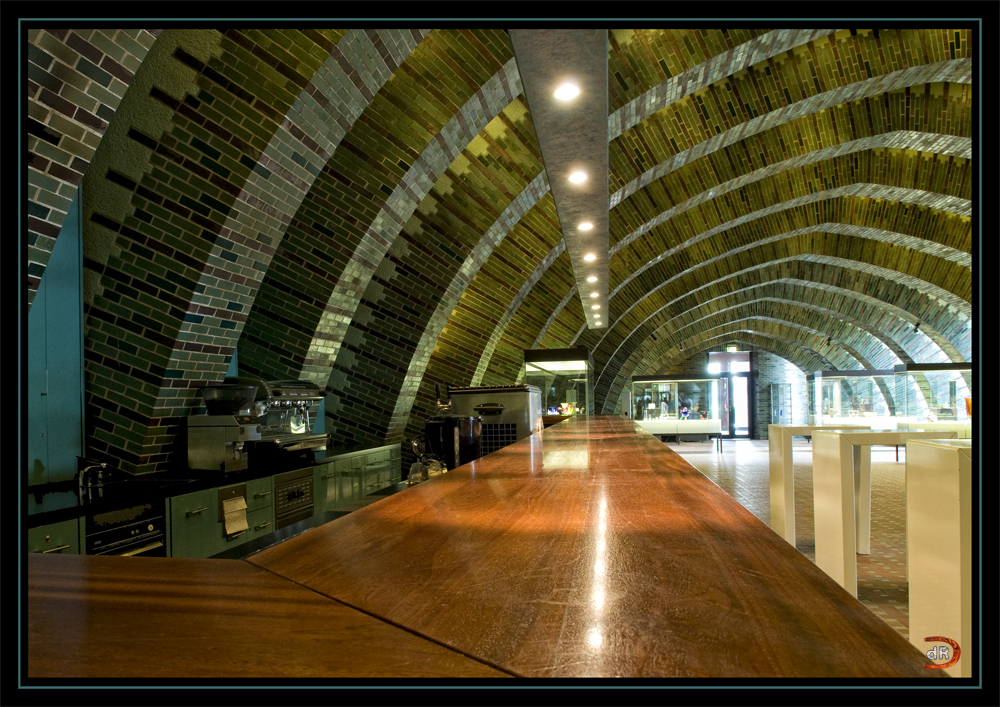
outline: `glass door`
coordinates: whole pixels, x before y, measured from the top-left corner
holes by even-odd
[[[749,384],[749,374],[745,373],[732,374],[730,389],[732,397],[733,438],[743,437],[748,438],[750,434],[750,427]]]
[[[720,377],[720,395],[722,412],[721,433],[723,437],[738,438],[750,438],[753,425],[753,412],[750,405],[749,384],[749,371],[739,373],[723,373]]]
[[[723,375],[719,378],[720,394],[721,435],[724,439],[733,436],[731,409],[732,411],[732,402],[730,380],[728,375]]]

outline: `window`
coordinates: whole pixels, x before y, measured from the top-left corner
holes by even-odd
[[[710,373],[727,373],[750,372],[750,352],[727,351],[725,352],[710,352],[708,355],[709,358],[708,369]],[[735,349],[735,346],[728,346],[727,349]]]

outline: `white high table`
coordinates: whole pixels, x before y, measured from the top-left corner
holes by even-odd
[[[870,429],[869,425],[772,425],[768,425],[769,469],[770,507],[770,527],[794,547],[796,543],[795,529],[792,437],[797,436],[812,436],[815,430]]]
[[[923,652],[945,643],[941,640],[926,642],[927,638],[948,638],[957,642],[960,648],[958,663],[942,670],[953,677],[972,677],[972,443],[970,439],[911,441],[907,443],[906,463],[907,562],[909,582],[909,641]]]
[[[956,439],[956,431],[928,430],[864,430],[844,431],[818,430],[813,436],[813,480],[816,565],[857,598],[857,568],[855,554],[870,554],[871,475],[871,446],[904,444],[914,439]]]

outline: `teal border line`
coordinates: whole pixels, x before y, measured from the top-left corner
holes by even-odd
[[[565,685],[540,685],[532,677],[529,685],[424,685],[417,683],[400,685],[261,685],[232,683],[215,685],[99,685],[87,684],[23,685],[22,660],[18,661],[18,690],[139,690],[160,689],[183,690],[281,689],[340,690],[420,690],[485,689],[576,690],[580,689],[649,690],[733,690],[788,690],[842,689],[879,690],[889,689],[954,690],[983,689],[983,555],[983,485],[981,448],[973,445],[979,461],[979,605],[978,684],[940,685],[759,685],[747,684],[725,685]],[[696,22],[717,23],[803,23],[801,19],[762,17],[730,18],[669,18],[665,17],[589,18],[544,17],[514,20],[510,18],[387,18],[347,18],[344,26],[355,27],[360,23],[413,22],[429,24],[465,21],[485,24],[501,22],[560,22],[570,24],[592,22],[670,22],[685,26]],[[336,18],[153,18],[18,17],[17,91],[24,102],[23,36],[27,23],[38,22],[51,26],[53,22],[91,22],[99,26],[109,22],[140,22],[148,27],[161,21],[168,25],[176,23],[240,22],[273,22],[277,27],[296,22],[341,22]],[[18,521],[17,537],[18,568],[18,650],[20,655],[23,642],[23,625],[27,613],[26,598],[23,592],[25,579],[23,563],[25,559],[22,522],[24,515],[22,475],[19,468],[17,485]],[[982,118],[982,101],[974,96],[978,103],[977,122],[972,137],[978,148],[973,154],[978,163],[974,171],[979,181],[976,206],[979,255],[982,251]],[[983,43],[984,17],[945,17],[891,18],[869,17],[860,20],[865,23],[961,22],[973,24],[981,47]],[[24,287],[25,279],[18,279],[18,401],[23,406],[24,392],[22,381],[26,293]],[[24,170],[18,169],[18,228],[23,235],[26,224],[22,194],[26,181]],[[18,166],[24,165],[22,116],[27,103],[19,103],[17,116]],[[982,357],[981,324],[974,307],[973,333],[976,340],[976,361]],[[823,23],[856,23],[855,18],[828,17],[806,19],[810,25],[817,26]],[[22,277],[27,275],[23,236],[18,235],[18,263]],[[973,88],[978,88],[983,76],[982,51],[977,50]],[[18,465],[24,456],[23,420],[18,416]],[[981,382],[978,373],[973,385],[980,400]],[[982,417],[977,416],[977,439],[981,440]],[[982,300],[982,283],[980,279],[977,291],[978,300]]]

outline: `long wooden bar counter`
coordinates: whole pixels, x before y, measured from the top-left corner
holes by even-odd
[[[246,614],[254,605],[270,618],[276,647],[294,650],[300,662],[285,660],[282,675],[415,675],[562,677],[600,676],[677,677],[942,678],[941,671],[925,669],[925,656],[774,532],[676,454],[625,418],[600,417],[570,419],[474,462],[389,497],[241,561],[106,558],[107,565],[87,565],[103,558],[33,557],[29,567],[29,673],[46,653],[39,647],[59,636],[63,655],[85,644],[96,656],[88,666],[43,674],[97,675],[97,657],[114,654],[116,625],[92,620],[97,606],[105,619],[121,612],[132,641],[169,640],[175,621],[144,622],[141,618],[213,597],[199,609],[211,626],[242,626],[243,633],[203,631],[187,652],[171,651],[172,662],[156,675],[246,675],[251,669],[236,657],[231,641],[249,633]],[[246,602],[234,611],[224,599],[232,584],[254,588],[238,595]],[[153,584],[130,575],[151,563],[165,568]],[[330,628],[342,611],[364,631]],[[57,605],[88,593],[89,599],[74,612]],[[317,616],[298,632],[291,618]],[[378,673],[365,672],[378,656],[385,659]],[[95,592],[95,577],[105,584],[105,595]],[[120,590],[123,599],[117,605],[109,598]]]
[[[502,678],[510,675],[346,606],[242,561],[169,558],[137,558],[35,554],[28,557],[28,677],[33,678],[236,678],[242,680],[263,678],[440,677]]]
[[[739,677],[940,677],[909,643],[711,481],[630,420],[614,417],[577,418],[554,426],[488,456],[249,558],[251,563],[520,676]]]

